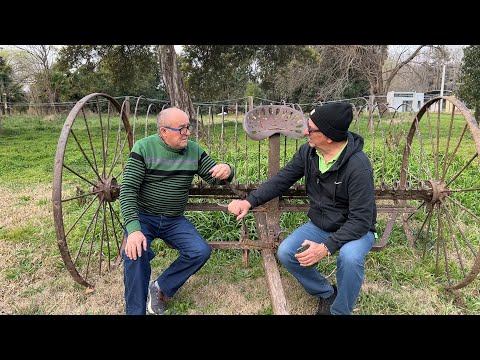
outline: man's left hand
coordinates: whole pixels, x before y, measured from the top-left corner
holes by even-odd
[[[309,266],[313,265],[321,260],[328,255],[327,251],[324,245],[316,243],[310,240],[306,239],[301,245],[310,245],[308,249],[300,253],[294,255],[299,262],[301,266]]]

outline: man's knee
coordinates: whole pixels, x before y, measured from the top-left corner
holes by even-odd
[[[283,264],[286,264],[290,259],[291,261],[293,254],[288,249],[288,248],[283,241],[279,246],[277,250],[277,257],[279,261]]]
[[[363,266],[364,262],[364,257],[357,253],[353,252],[340,252],[339,256],[338,257],[338,262],[343,266],[348,267],[352,267]]]
[[[204,244],[204,245],[199,247],[193,251],[190,255],[191,258],[203,263],[207,261],[211,255],[212,250],[210,246],[208,244]]]
[[[124,264],[128,264],[141,263],[145,261],[149,262],[155,257],[155,253],[150,249],[146,251],[142,249],[141,257],[137,255],[137,259],[136,260],[130,259],[126,254],[124,249],[122,252],[122,256],[124,263]]]

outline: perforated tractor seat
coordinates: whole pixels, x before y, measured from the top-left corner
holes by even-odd
[[[252,140],[261,140],[267,138],[276,133],[282,134],[290,138],[298,139],[304,137],[303,131],[307,126],[307,120],[302,112],[286,105],[263,105],[254,108],[246,113],[243,125],[245,131]]]

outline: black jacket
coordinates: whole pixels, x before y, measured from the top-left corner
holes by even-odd
[[[320,173],[318,167],[319,160],[316,149],[310,147],[308,143],[303,144],[294,155],[292,159],[274,176],[268,180],[246,198],[253,208],[281,195],[303,176],[305,176],[306,192],[310,203],[310,207],[307,215],[316,226],[331,233],[324,243],[332,254],[349,241],[358,239],[365,235],[369,230],[375,232],[375,227],[377,212],[375,200],[373,173],[371,164],[366,154],[362,151],[364,142],[362,136],[348,131],[348,141],[347,145],[338,159],[326,173]]]

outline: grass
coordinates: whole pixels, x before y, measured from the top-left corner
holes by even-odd
[[[0,198],[2,205],[0,212],[0,314],[124,314],[122,268],[117,269],[99,278],[94,291],[88,291],[72,279],[59,253],[52,213],[51,194],[53,166],[58,140],[66,117],[44,119],[30,116],[2,117],[0,132]],[[389,238],[389,245],[382,251],[369,253],[365,265],[365,281],[355,309],[354,314],[480,314],[479,280],[458,291],[446,291],[436,272],[435,258],[431,256],[422,257],[422,247],[409,247],[401,224],[398,220]],[[250,251],[249,267],[243,267],[241,250],[213,250],[211,258],[202,269],[189,279],[168,305],[169,314],[273,314],[260,252]],[[220,132],[218,128],[210,142],[203,145],[216,160],[237,163],[237,174],[239,181],[264,181],[267,177],[268,143],[263,141],[258,144],[240,136],[237,144],[222,148],[219,144]],[[368,155],[372,154],[376,181],[385,180],[390,184],[399,177],[401,158],[400,148],[404,145],[410,122],[405,122],[398,130],[398,143],[387,144],[385,140],[389,128],[377,131],[374,143],[371,136],[365,136],[365,148]],[[240,224],[231,215],[221,212],[190,212],[186,215],[195,223],[200,233],[209,241],[239,240]],[[315,310],[316,301],[307,294],[284,268],[279,267],[290,313],[295,314],[310,314]],[[176,257],[178,253],[159,240],[152,244],[157,255],[152,262],[152,274],[160,274]],[[302,213],[289,213],[282,216],[280,226],[288,234],[308,218]],[[471,135],[465,138],[458,152],[453,169],[458,169],[471,155],[473,141]],[[412,155],[408,175],[413,180],[426,170],[422,163],[421,155]],[[469,192],[458,197],[478,215],[480,200],[477,192]],[[334,257],[317,265],[320,271],[334,281],[336,263]],[[478,178],[478,161],[456,187],[470,187]],[[300,143],[293,141],[282,150],[280,164],[289,159]],[[256,238],[253,214],[248,214],[247,219],[251,240]],[[235,130],[234,122],[225,123],[225,136],[231,137]],[[412,144],[412,153],[418,154],[423,143],[417,137]],[[446,116],[442,120],[442,136],[446,136],[450,117]],[[69,215],[82,210],[83,203],[73,203]],[[74,164],[81,166],[79,159],[73,152],[66,152]],[[452,138],[458,139],[462,126],[460,120]],[[358,127],[361,133],[369,134],[364,120]],[[431,161],[433,152],[430,143],[424,153]],[[471,241],[478,241],[478,233],[470,230]],[[440,149],[447,147],[445,139],[441,138]],[[434,253],[436,241],[429,245]],[[88,119],[93,130],[94,119]],[[100,140],[96,137],[93,145],[98,145]],[[261,155],[259,168],[257,149]],[[79,137],[85,136],[78,128]],[[419,214],[419,222],[425,216]],[[149,131],[155,131],[154,124]]]

